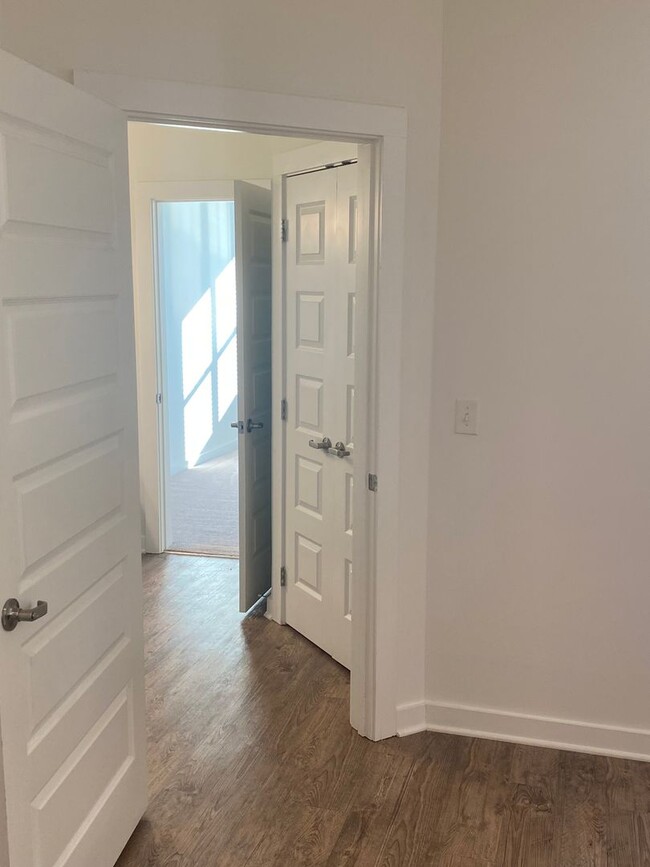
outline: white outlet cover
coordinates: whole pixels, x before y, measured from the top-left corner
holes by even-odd
[[[478,435],[478,402],[475,400],[463,400],[457,399],[455,405],[455,433],[459,434],[474,435]]]

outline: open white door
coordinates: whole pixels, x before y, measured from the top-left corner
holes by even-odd
[[[146,807],[143,654],[135,387],[125,117],[117,110],[6,53],[0,52],[0,547],[0,606],[12,598],[23,608],[46,614],[34,622],[18,622],[14,630],[0,629],[0,719],[11,867],[112,867]],[[16,623],[9,604],[5,626]]]
[[[235,184],[235,220],[236,242],[238,363],[240,583],[240,611],[246,611],[271,587],[271,290],[271,248],[272,196],[271,191],[238,180]]]

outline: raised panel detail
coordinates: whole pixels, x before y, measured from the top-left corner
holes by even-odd
[[[324,345],[324,296],[315,294],[297,292],[296,297],[296,344],[298,348],[305,348],[322,350]]]
[[[295,583],[321,599],[322,563],[322,548],[320,544],[296,532],[295,543],[295,566],[296,570]]]
[[[252,336],[257,339],[268,338],[271,334],[272,310],[270,298],[265,296],[254,296],[251,298],[252,316]]]
[[[355,263],[357,258],[358,236],[358,210],[357,195],[349,197],[349,233],[348,256],[348,260],[351,264]]]
[[[354,407],[355,389],[354,385],[347,385],[346,408],[346,442],[349,447],[354,446]]]
[[[9,350],[12,389],[14,401],[116,373],[118,360],[118,331],[114,304],[110,301],[93,302],[92,301],[30,305],[7,308],[11,344]]]
[[[271,478],[271,468],[268,459],[268,436],[257,434],[253,437],[253,441],[248,444],[252,451],[252,481],[253,485],[257,485]]]
[[[56,774],[32,802],[32,820],[37,852],[47,854],[47,862],[38,854],[36,863],[45,866],[62,864],[65,849],[93,813],[97,804],[110,796],[133,761],[131,719],[133,713],[129,688],[119,694]]]
[[[94,442],[119,432],[122,424],[122,413],[120,407],[120,397],[115,379],[109,380],[78,391],[74,390],[63,395],[58,395],[56,401],[42,401],[38,408],[30,407],[28,412],[15,412],[9,426],[7,447],[11,455],[13,468],[16,475]]]
[[[356,293],[348,293],[347,318],[347,351],[348,357],[354,357],[355,353],[355,330],[356,308]]]
[[[295,485],[295,504],[297,508],[320,519],[322,515],[322,465],[315,461],[296,455]]]
[[[255,371],[252,378],[253,390],[253,412],[258,414],[269,410],[271,406],[271,368],[263,368]]]
[[[115,437],[63,460],[18,482],[17,489],[22,516],[22,541],[24,568],[28,567],[111,512],[119,508],[122,502],[122,469],[123,461],[119,438]]]
[[[344,562],[344,616],[351,620],[352,608],[352,562],[346,558]]]
[[[345,531],[352,536],[353,530],[353,492],[354,482],[353,475],[349,473],[346,473],[345,480]]]
[[[101,579],[89,590],[59,615],[61,622],[52,619],[25,647],[29,659],[32,724],[33,731],[103,655],[124,634],[124,600],[129,597],[124,585],[123,566],[119,565]]]
[[[271,544],[271,517],[269,508],[265,507],[256,512],[252,517],[253,535],[253,546],[252,555],[255,556],[269,548]]]
[[[251,232],[252,241],[251,258],[252,263],[257,264],[270,264],[270,253],[272,245],[271,232],[271,220],[270,215],[262,214],[253,214],[251,211],[250,218],[252,231]]]
[[[301,376],[297,376],[296,381],[296,426],[309,432],[320,433],[322,428],[323,414],[323,382],[319,379]]]
[[[314,264],[323,263],[325,256],[325,202],[314,202],[316,203],[301,204],[297,205],[296,221],[297,231],[297,241],[296,246],[297,264]]]
[[[112,233],[114,224],[112,185],[110,170],[107,164],[102,165],[50,147],[5,135],[4,142],[6,188],[5,193],[5,216],[7,223],[26,224],[36,227],[49,226],[57,228],[89,231],[106,235]]]

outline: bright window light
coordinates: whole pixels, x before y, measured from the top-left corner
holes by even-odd
[[[222,353],[217,362],[218,384],[218,420],[220,421],[224,416],[237,396],[237,339],[235,336]]]

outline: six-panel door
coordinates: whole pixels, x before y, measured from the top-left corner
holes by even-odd
[[[286,610],[288,623],[349,668],[351,655],[353,494],[354,325],[357,228],[356,164],[286,178],[286,209],[289,222],[289,235],[286,250],[286,308],[287,330],[286,360],[288,411],[286,442],[286,486],[285,490],[287,585]],[[340,457],[324,449],[313,448],[326,437],[335,446],[339,441],[350,454]]]

